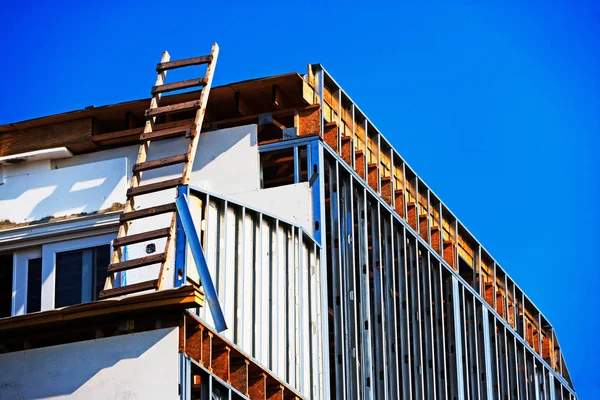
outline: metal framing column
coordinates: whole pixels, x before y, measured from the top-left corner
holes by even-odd
[[[481,312],[483,328],[485,363],[486,388],[487,392],[487,399],[494,399],[493,391],[492,378],[493,378],[491,362],[496,360],[492,360],[491,344],[490,329],[489,324],[488,311],[486,307],[481,307]]]
[[[465,400],[465,387],[464,383],[462,359],[463,358],[462,339],[463,336],[462,331],[462,323],[461,312],[462,302],[460,296],[460,289],[458,279],[454,276],[452,276],[453,302],[454,318],[455,340],[455,355],[457,367],[456,371],[458,394],[458,400]]]
[[[191,399],[191,362],[189,358],[183,353],[179,353],[179,372],[180,380],[179,378],[180,390],[179,389],[180,396],[180,400],[187,400]]]
[[[313,236],[321,248],[323,248],[323,243],[326,239],[325,186],[324,155],[322,142],[314,140],[310,142],[311,165],[308,166],[313,175],[310,179],[312,181],[313,211],[314,220],[313,223]],[[320,257],[321,266],[320,271],[320,288],[323,298],[327,299],[328,284],[327,281],[327,269],[329,266],[326,252],[321,250]],[[321,330],[322,338],[329,338],[328,312],[328,306],[327,301],[321,301]],[[327,372],[323,377],[323,381],[324,399],[330,399],[330,377]],[[329,367],[329,348],[324,346],[322,355],[323,365]]]

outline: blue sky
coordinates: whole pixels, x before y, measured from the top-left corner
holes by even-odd
[[[3,95],[0,99],[0,124],[76,109],[147,97],[155,78],[154,67],[165,48],[176,59],[207,53],[213,40],[222,46],[215,79],[218,84],[294,71],[305,73],[307,63],[322,63],[401,154],[503,266],[555,326],[580,399],[600,398],[599,266],[597,253],[600,243],[599,181],[600,119],[600,4],[577,2],[483,5],[479,2],[359,4],[341,2],[249,5],[245,2],[193,2],[176,6],[166,2],[95,2],[91,5],[56,1],[52,7],[31,0],[4,4],[0,40],[4,63]]]

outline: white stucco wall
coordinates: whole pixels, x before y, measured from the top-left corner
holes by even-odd
[[[132,168],[136,160],[138,145],[91,153],[53,161],[47,160],[3,166],[4,181],[0,188],[0,220],[5,219],[15,223],[31,222],[50,216],[63,216],[85,212],[89,213],[110,207],[115,202],[124,203]],[[259,189],[260,179],[256,124],[220,130],[201,134],[191,180],[192,184],[218,194],[238,193]],[[186,152],[189,141],[185,137],[152,143],[148,156],[148,160]],[[143,184],[180,176],[182,165],[177,165],[144,172]],[[163,192],[155,196],[147,195],[136,200],[136,208],[142,208],[150,204],[165,203],[173,200],[173,193]]]
[[[307,181],[301,183],[288,185],[265,189],[250,191],[228,195],[231,198],[240,202],[264,211],[277,217],[299,225],[308,232],[312,232],[313,228],[313,220],[312,191]]]
[[[4,183],[0,188],[0,220],[4,219],[17,223],[30,222],[50,216],[64,216],[86,212],[87,213],[108,208],[115,202],[124,203],[127,185],[126,174],[129,167],[126,158],[121,157],[112,159],[93,162],[65,168],[53,169],[53,164],[50,160],[4,166]]]
[[[170,328],[48,347],[4,354],[0,354],[0,399],[30,400],[39,399],[178,399],[179,368],[178,349],[178,328]]]

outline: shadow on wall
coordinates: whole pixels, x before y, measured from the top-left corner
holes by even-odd
[[[6,220],[16,223],[30,222],[46,218],[93,212],[110,207],[115,203],[124,203],[125,197],[127,174],[127,160],[123,158],[109,160],[58,169],[39,168],[23,174],[7,177],[5,184],[0,187],[0,220]]]
[[[96,162],[86,162],[51,170],[49,161],[17,165],[7,168],[7,176],[4,185],[0,186],[0,221],[5,220],[11,223],[20,224],[55,217],[91,213],[110,207],[115,203],[125,203],[128,178],[131,174],[131,166],[137,154],[137,146],[131,146],[120,158],[102,159],[114,156],[114,151],[108,150],[98,157]],[[256,135],[256,124],[202,133],[193,168],[192,181],[207,190],[222,194],[245,192],[259,189],[260,173]],[[182,138],[169,141],[159,142],[150,147],[149,160],[186,152],[189,141]],[[180,177],[182,165],[176,165],[144,173],[142,181]]]
[[[0,399],[15,399],[28,400],[50,398],[56,399],[125,398],[175,398],[177,393],[178,375],[177,329],[171,328],[49,347],[4,354],[0,355]]]

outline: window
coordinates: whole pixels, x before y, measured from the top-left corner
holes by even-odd
[[[0,256],[0,313],[9,312],[6,316],[37,312],[97,300],[100,292],[104,286],[111,255],[111,242],[115,234],[104,234],[44,244],[17,250],[12,254]]]
[[[55,307],[62,307],[90,301],[97,300],[98,296],[104,285],[110,256],[110,244],[89,248],[56,253]]]
[[[13,273],[13,253],[8,253],[6,254],[0,254],[0,318],[11,316],[12,304],[12,295]]]

